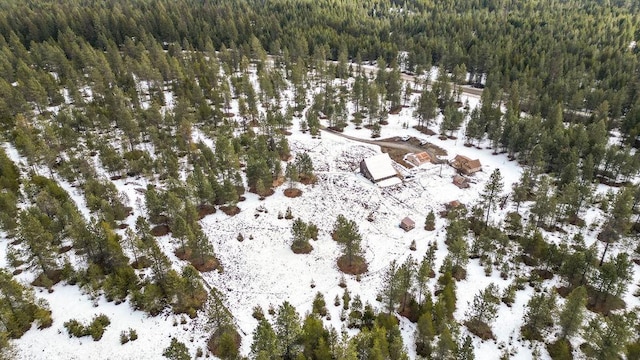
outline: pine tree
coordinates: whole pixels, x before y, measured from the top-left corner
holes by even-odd
[[[464,339],[463,343],[458,347],[458,351],[456,360],[474,360],[475,358],[474,351],[474,347],[471,336],[467,335]]]
[[[592,319],[584,330],[584,336],[591,348],[590,357],[599,360],[617,359],[624,349],[631,335],[630,320],[623,314],[611,314],[605,317],[596,317]]]
[[[570,293],[564,306],[559,315],[559,324],[562,330],[561,337],[565,339],[572,336],[574,334],[581,328],[584,317],[584,312],[587,299],[587,292],[585,286],[581,286],[576,288]]]
[[[410,293],[413,287],[414,279],[416,272],[416,265],[414,260],[411,255],[410,255],[398,270],[398,283],[399,297],[401,305],[400,312],[404,312],[409,302],[411,295]]]
[[[278,352],[278,338],[270,323],[265,318],[259,321],[253,333],[253,338],[250,353],[253,359],[275,360],[279,359]]]
[[[418,290],[418,303],[422,303],[422,296],[427,293],[428,289],[427,283],[431,276],[433,272],[433,262],[425,253],[425,255],[419,265],[416,274],[416,286]]]
[[[393,260],[383,275],[383,287],[380,294],[384,304],[386,310],[389,315],[395,310],[395,306],[397,302],[399,293],[400,292],[398,274],[399,269],[397,264],[395,260]]]
[[[312,305],[312,312],[319,315],[320,316],[325,316],[327,313],[326,303],[323,295],[321,292],[317,292]]]
[[[555,295],[549,295],[545,293],[540,293],[531,297],[527,304],[524,317],[524,323],[521,329],[524,338],[530,340],[542,340],[543,332],[554,324],[554,315],[556,307],[556,302]]]
[[[630,218],[633,212],[633,190],[630,188],[624,188],[616,196],[613,206],[598,238],[606,244],[600,260],[600,265],[602,265],[611,244],[615,242],[621,237],[626,235],[630,228],[631,224]]]
[[[38,216],[45,216],[35,207],[30,209],[21,211],[19,215],[19,221],[20,237],[26,245],[28,253],[28,260],[31,265],[37,267],[46,275],[48,271],[52,270],[56,267],[55,254],[53,243],[54,238],[50,231],[44,228]]]
[[[297,344],[302,332],[299,315],[293,306],[286,301],[279,307],[275,322],[275,330],[278,341],[278,352],[283,360],[291,360],[295,359],[299,351]]]
[[[328,331],[324,329],[322,320],[315,314],[308,314],[304,320],[301,332],[301,337],[300,342],[303,348],[302,352],[299,356],[303,354],[308,358],[318,358],[318,355],[323,355],[329,352],[326,340],[328,337]]]
[[[467,317],[470,322],[482,322],[490,325],[497,316],[497,312],[500,301],[499,296],[498,289],[495,284],[491,283],[486,288],[475,295],[472,303],[466,314]]]
[[[314,169],[312,160],[308,153],[300,153],[296,155],[295,161],[295,165],[297,169],[298,176],[303,180],[309,181],[314,179]]]
[[[486,185],[481,197],[486,210],[485,227],[488,223],[491,207],[497,205],[498,197],[501,193],[503,189],[503,181],[502,176],[499,169],[497,167],[492,173],[489,180]]]
[[[442,287],[442,290],[438,296],[437,302],[435,307],[441,307],[442,309],[441,318],[436,317],[438,324],[438,328],[442,328],[448,319],[452,319],[456,308],[457,297],[456,294],[456,285],[450,269],[445,271],[438,281]]]
[[[422,314],[418,320],[416,334],[416,351],[418,355],[428,358],[431,354],[433,346],[432,343],[436,332],[433,321],[433,316],[430,311],[427,311]]]
[[[425,230],[431,231],[435,230],[435,215],[432,209],[429,213],[430,214],[427,214],[425,222]]]
[[[342,215],[338,215],[332,234],[335,240],[342,246],[344,255],[349,266],[352,265],[354,260],[362,256],[361,242],[362,238],[358,230],[357,224],[352,220],[348,220]]]
[[[436,117],[437,113],[437,103],[435,95],[425,87],[421,94],[416,108],[414,114],[418,119],[418,126],[422,126],[429,127],[432,120]]]
[[[297,253],[304,252],[312,246],[309,243],[308,229],[308,225],[303,221],[299,218],[293,221],[291,232],[292,230],[293,240],[291,246],[292,250]]]
[[[452,359],[457,350],[457,345],[453,338],[448,326],[445,326],[443,330],[440,334],[436,347],[436,358],[441,359]]]

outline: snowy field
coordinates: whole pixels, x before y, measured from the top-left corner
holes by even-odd
[[[432,209],[436,214],[444,208],[444,204],[454,200],[471,206],[479,202],[479,197],[493,169],[501,169],[506,194],[518,180],[522,169],[504,155],[492,155],[491,150],[463,146],[463,128],[456,135],[458,140],[441,140],[436,136],[426,136],[411,128],[417,124],[409,107],[397,115],[390,115],[388,125],[382,127],[381,139],[407,135],[429,141],[447,151],[447,160],[458,154],[481,160],[482,171],[472,176],[470,189],[460,189],[451,182],[454,171],[451,167],[429,164],[407,170],[413,177],[400,185],[381,189],[358,173],[358,160],[380,152],[380,148],[323,131],[319,140],[301,133],[295,123],[289,141],[293,153],[309,152],[319,179],[315,185],[296,184],[304,193],[298,198],[286,198],[283,193],[286,184],[276,189],[275,194],[263,200],[250,192],[239,205],[241,212],[232,218],[220,211],[203,219],[201,223],[223,267],[223,271],[202,274],[205,282],[223,292],[243,338],[241,352],[248,355],[253,330],[258,323],[251,315],[253,307],[260,305],[265,311],[271,306],[276,307],[286,300],[293,304],[301,315],[310,311],[313,298],[318,291],[324,294],[331,319],[324,322],[340,331],[346,326],[340,320],[341,307],[333,307],[334,296],[342,296],[344,290],[338,286],[341,275],[335,262],[342,251],[329,235],[339,213],[356,222],[363,237],[363,249],[370,270],[357,281],[355,277],[345,276],[351,297],[360,295],[363,302],[382,307],[375,299],[381,285],[381,275],[392,260],[403,262],[410,255],[419,261],[424,256],[429,242],[436,241],[438,245],[436,270],[446,255],[444,220],[437,216],[436,230],[430,232],[423,229],[425,217]],[[128,303],[117,305],[83,292],[76,286],[57,284],[51,294],[41,290],[35,295],[48,301],[53,312],[53,326],[43,330],[32,329],[14,343],[21,359],[160,359],[171,338],[175,337],[186,344],[193,356],[198,348],[205,349],[209,333],[202,315],[195,319],[163,313],[155,318],[133,310]],[[493,329],[497,340],[482,342],[474,336],[476,359],[491,360],[499,358],[503,347],[511,349],[514,359],[531,359],[533,350],[529,343],[517,341],[526,303],[534,290],[529,286],[518,292],[511,308],[501,304]],[[471,260],[467,268],[467,279],[457,283],[457,321],[463,321],[469,304],[477,293],[493,282],[503,291],[514,279],[502,280],[497,270],[487,277],[477,260]],[[314,249],[309,255],[295,255],[290,249],[292,220],[277,219],[290,206],[294,217],[315,223],[320,228],[319,239],[311,242]],[[72,318],[86,323],[97,314],[106,314],[112,320],[101,341],[95,342],[88,338],[69,338],[62,324]],[[147,187],[144,179],[124,179],[113,182],[127,196],[135,214],[126,220],[132,225],[136,216],[143,213],[143,196],[134,189]],[[414,339],[415,325],[402,318],[401,327],[410,358],[415,358]],[[73,198],[84,216],[91,216],[79,190],[57,178]],[[184,265],[171,252],[178,245],[168,235],[157,240],[178,269]],[[624,296],[628,310],[640,304],[631,294],[637,290],[639,267],[634,265],[635,281]],[[131,328],[137,331],[139,340],[120,345],[119,333]],[[343,134],[369,140],[370,130],[356,130],[351,123]],[[397,226],[406,215],[416,220],[416,228],[407,233]],[[6,267],[7,238],[3,236],[0,245],[0,266]],[[509,206],[492,214],[492,221],[497,223],[513,208]],[[26,166],[15,150],[5,143],[9,157]],[[587,225],[603,217],[598,210],[587,213]],[[462,95],[462,101],[476,107],[480,99]],[[18,278],[25,282],[32,280],[28,271]],[[594,242],[595,232],[588,232],[587,243]],[[416,251],[408,250],[413,239],[417,245]],[[433,292],[436,279],[432,279],[429,285]],[[556,284],[558,280],[549,280],[544,285]],[[243,235],[244,242],[237,241],[238,233]],[[545,350],[541,349],[544,359],[548,358]],[[366,221],[371,213],[374,221]]]

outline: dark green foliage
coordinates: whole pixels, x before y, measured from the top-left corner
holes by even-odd
[[[568,297],[566,302],[559,316],[559,324],[562,329],[562,338],[570,337],[574,334],[581,328],[584,315],[585,307],[587,300],[587,291],[585,287],[581,286],[573,290]]]
[[[102,181],[94,179],[88,179],[83,186],[84,193],[88,208],[93,211],[100,211],[103,215],[104,218],[111,222],[124,220],[129,214],[129,210],[124,204],[123,196],[117,192],[115,185],[109,181]]]
[[[185,344],[179,341],[175,338],[172,338],[169,346],[163,350],[163,356],[171,360],[190,360],[191,357]]]
[[[124,344],[130,341],[134,341],[138,339],[138,335],[136,331],[136,330],[130,328],[128,331],[122,331],[120,335],[120,340],[121,344]]]
[[[431,210],[427,216],[425,222],[425,230],[431,231],[435,230],[435,215],[433,211]]]
[[[274,360],[278,358],[277,351],[277,336],[270,323],[266,320],[262,318],[259,322],[253,333],[253,339],[251,347],[251,354],[254,358],[265,359],[270,359]]]
[[[231,328],[228,328],[212,337],[209,343],[210,350],[212,348],[212,353],[221,359],[234,359],[238,358],[239,352],[239,343],[240,337],[236,330]]]
[[[354,337],[352,341],[357,353],[364,358],[378,358],[401,359],[405,358],[406,354],[402,348],[402,341],[401,334],[398,327],[398,322],[395,317],[385,314],[381,314],[376,320],[375,325],[371,328],[364,328],[359,334]]]
[[[130,292],[131,292],[139,288],[139,279],[132,267],[128,266],[117,267],[111,274],[107,275],[102,286],[105,292],[105,297],[109,300],[115,300],[124,301]]]
[[[17,206],[16,206],[18,195],[20,180],[20,174],[18,169],[15,165],[6,155],[4,149],[0,148],[0,225],[5,229],[9,230],[14,228],[16,224],[17,210]]]
[[[421,315],[419,319],[417,324],[416,339],[416,350],[419,356],[429,357],[432,352],[433,348],[432,342],[436,333],[434,325],[433,316],[429,310]]]
[[[318,292],[315,297],[312,306],[312,312],[319,315],[320,317],[326,316],[327,312],[326,303],[324,297],[322,293]]]
[[[492,207],[495,207],[498,201],[498,197],[500,196],[504,186],[502,176],[499,169],[497,167],[492,173],[489,180],[486,185],[482,194],[481,195],[486,214],[485,225],[488,225],[489,216],[491,212]]]
[[[437,113],[437,106],[436,99],[435,95],[431,92],[425,89],[421,94],[414,114],[418,119],[418,126],[423,126],[428,127],[431,125],[431,121],[436,117]]]
[[[285,301],[278,309],[274,327],[277,337],[277,346],[278,354],[285,360],[290,360],[295,359],[300,350],[298,344],[302,331],[300,323],[300,318],[295,308],[289,303]]]
[[[386,311],[390,314],[395,311],[396,304],[397,304],[400,293],[399,280],[398,271],[399,273],[399,268],[395,260],[393,260],[383,274],[383,286],[379,296],[383,303]]]
[[[328,346],[329,332],[324,328],[322,320],[315,315],[309,315],[304,320],[302,328],[301,342],[303,350],[302,352],[306,358],[312,359],[313,358],[318,358],[317,355],[322,354],[331,353]]]
[[[0,337],[7,338],[20,338],[25,332],[31,328],[33,322],[36,321],[39,328],[45,328],[50,326],[52,322],[51,315],[46,302],[36,300],[33,295],[32,291],[14,280],[11,275],[3,269],[0,269],[0,314],[3,327],[0,331]]]
[[[569,360],[573,359],[571,348],[571,344],[566,340],[560,339],[553,343],[547,345],[547,349],[551,358],[554,360]]]
[[[92,321],[88,325],[84,325],[78,321],[74,319],[72,319],[64,323],[64,326],[67,330],[70,336],[78,337],[91,336],[94,341],[99,341],[102,337],[104,333],[106,327],[110,325],[110,320],[105,314],[101,314],[94,317]]]
[[[34,267],[46,275],[49,271],[53,270],[57,267],[56,260],[56,255],[54,243],[54,237],[49,229],[50,219],[36,207],[21,211],[19,215],[19,236],[26,246],[28,251],[27,263]]]
[[[611,314],[606,317],[596,317],[592,319],[584,330],[584,336],[588,345],[584,352],[590,357],[598,360],[613,359],[617,358],[625,348],[626,344],[632,335],[631,322],[632,317],[625,314]]]
[[[619,296],[626,290],[632,279],[632,268],[633,266],[626,253],[620,253],[614,258],[606,262],[602,263],[592,281],[594,286],[603,297],[607,294],[610,294],[614,296]]]
[[[491,329],[491,325],[497,316],[497,312],[500,300],[497,286],[492,283],[479,293],[475,295],[471,306],[466,314],[467,320],[465,323],[471,332],[485,340],[493,338],[493,336]]]
[[[362,238],[358,230],[358,226],[353,220],[349,220],[342,215],[338,215],[333,228],[332,237],[342,246],[344,255],[345,255],[349,264],[351,264],[355,257],[360,257],[362,254],[361,244]]]
[[[88,328],[88,332],[92,337],[94,341],[99,341],[102,337],[105,329],[110,323],[109,319],[106,315],[102,314],[95,317],[90,324]]]
[[[640,359],[640,340],[636,341],[636,342],[628,344],[626,350],[628,360],[629,359]]]
[[[538,293],[534,295],[527,304],[527,308],[525,312],[524,323],[521,329],[523,338],[530,340],[541,340],[543,336],[544,331],[554,324],[554,315],[556,308],[556,303],[555,294]]]
[[[297,171],[299,177],[301,181],[306,182],[313,182],[315,178],[313,164],[309,154],[305,152],[306,153],[300,153],[296,155],[295,164]]]
[[[441,131],[451,136],[462,120],[457,84],[467,82],[484,88],[481,107],[471,112],[465,139],[472,145],[488,138],[495,152],[503,151],[527,168],[513,194],[516,212],[509,215],[506,233],[521,243],[528,260],[562,275],[572,286],[587,285],[599,302],[623,293],[629,285],[631,258],[606,256],[610,246],[629,234],[632,210],[629,193],[622,189],[613,201],[599,235],[605,247],[598,266],[592,249],[550,245],[539,232],[524,232],[517,208],[535,197],[530,220],[551,230],[567,222],[579,225],[595,180],[616,184],[636,177],[640,163],[632,149],[640,132],[640,98],[636,77],[640,64],[635,46],[629,46],[638,34],[638,4],[631,1],[361,1],[331,2],[223,0],[213,2],[118,0],[111,2],[9,2],[0,4],[0,128],[31,167],[50,171],[48,177],[35,176],[21,183],[18,170],[0,150],[0,225],[22,240],[28,264],[46,275],[60,267],[55,251],[70,241],[89,268],[78,270],[80,282],[118,302],[130,296],[135,306],[157,315],[165,306],[192,314],[203,304],[202,286],[193,267],[178,275],[146,228],[140,231],[136,250],[150,262],[150,275],[141,283],[124,254],[115,224],[128,216],[127,203],[109,180],[100,180],[92,165],[97,159],[110,175],[152,177],[160,190],[149,187],[145,197],[150,223],[167,223],[180,245],[179,253],[197,267],[214,263],[213,250],[198,223],[194,205],[237,205],[246,179],[250,190],[266,197],[282,172],[282,161],[291,155],[284,131],[291,126],[292,112],[279,106],[304,112],[308,95],[314,99],[304,121],[315,137],[324,123],[318,116],[322,111],[330,125],[340,129],[349,119],[347,93],[355,108],[354,124],[366,120],[374,135],[379,135],[390,109],[400,106],[400,69],[420,74],[438,65],[438,80],[431,84],[411,84],[422,93],[414,106],[419,125],[430,126],[440,107],[445,112]],[[454,356],[456,331],[447,325],[457,304],[453,276],[459,278],[471,252],[487,264],[501,261],[507,238],[477,225],[488,222],[501,192],[486,188],[480,215],[474,214],[470,227],[460,215],[446,230],[450,256],[446,259],[437,302],[426,313],[427,281],[433,270],[433,258],[422,261],[413,290],[412,269],[397,269],[389,281],[388,312],[408,308],[428,330],[430,320],[440,338],[427,337],[436,357]],[[392,357],[398,339],[376,329],[366,305],[359,325],[367,330],[355,345],[368,356]],[[68,194],[55,181],[59,176],[80,185],[95,221],[88,225]],[[310,155],[301,151],[286,174],[289,181],[313,182],[315,175]],[[316,335],[303,356],[320,358],[336,344],[311,320]],[[357,229],[337,235],[349,263],[363,254]],[[530,310],[523,332],[526,337],[539,338],[548,321]],[[235,357],[233,332],[220,332],[218,348],[224,357]],[[359,68],[362,61],[378,60],[377,78],[369,80]],[[25,319],[13,319],[12,331],[25,327],[34,310],[24,308]],[[564,336],[571,336],[574,320],[560,316]],[[317,239],[319,229],[310,223],[300,237]],[[295,100],[283,104],[287,78],[292,84]],[[621,133],[621,145],[609,146],[609,131]],[[165,88],[172,92],[174,108],[165,112]],[[477,234],[472,251],[467,248],[467,228]],[[349,59],[355,59],[355,81],[349,81]],[[254,88],[250,71],[255,64],[259,88]],[[424,228],[434,228],[434,215],[430,212]],[[238,114],[230,114],[233,98],[238,100]],[[215,150],[193,141],[212,140]],[[66,104],[61,89],[65,88],[73,104]],[[183,171],[187,172],[188,186],[181,184]],[[329,81],[340,77],[341,89]],[[24,199],[23,213],[15,205]],[[49,105],[62,105],[52,114]],[[82,94],[90,87],[91,97]]]
[[[167,305],[167,304],[164,298],[165,295],[161,287],[152,283],[144,285],[139,291],[134,292],[132,296],[132,303],[134,304],[134,308],[145,311],[154,316],[158,315]]]
[[[441,291],[438,295],[437,301],[434,306],[434,318],[436,321],[437,327],[440,328],[449,320],[453,318],[453,314],[456,308],[457,297],[456,294],[456,285],[455,280],[452,276],[450,270],[446,270],[438,280],[439,285],[441,286]]]
[[[70,320],[64,323],[64,327],[66,328],[68,332],[70,337],[72,336],[75,337],[82,337],[88,335],[86,331],[85,326],[77,320],[73,319]]]
[[[310,235],[309,225],[300,219],[299,218],[293,221],[291,232],[293,236],[293,240],[291,246],[292,251],[295,253],[308,253],[313,249],[309,243]]]

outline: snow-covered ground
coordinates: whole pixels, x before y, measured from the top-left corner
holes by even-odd
[[[438,245],[436,270],[446,255],[444,220],[438,217],[435,232],[423,230],[425,216],[432,210],[437,213],[450,201],[457,200],[468,205],[475,205],[493,169],[501,169],[505,195],[519,179],[522,169],[504,155],[493,155],[490,150],[463,146],[463,128],[456,134],[459,140],[441,140],[436,136],[426,136],[411,127],[417,124],[410,108],[404,108],[399,115],[390,115],[388,125],[382,127],[381,139],[406,135],[426,140],[447,151],[449,160],[459,153],[481,161],[482,171],[472,176],[471,188],[460,189],[450,182],[455,171],[447,165],[426,164],[408,171],[414,176],[400,185],[382,189],[371,183],[358,173],[358,161],[364,157],[380,152],[380,148],[325,132],[317,140],[300,132],[296,120],[289,141],[293,153],[308,152],[317,171],[318,182],[313,185],[296,184],[304,193],[298,198],[284,197],[285,184],[264,201],[253,194],[246,194],[246,200],[238,204],[242,212],[231,218],[220,211],[203,219],[200,223],[213,244],[224,270],[203,274],[203,280],[226,294],[226,304],[234,315],[243,339],[241,353],[248,354],[253,330],[258,323],[251,315],[256,304],[266,310],[287,300],[303,315],[310,310],[316,292],[323,292],[331,318],[325,322],[340,331],[344,326],[340,319],[341,307],[332,306],[334,297],[342,295],[344,290],[337,285],[342,275],[335,263],[341,251],[329,235],[338,214],[342,214],[359,225],[369,271],[357,281],[355,277],[345,276],[351,297],[359,294],[364,303],[381,306],[375,299],[382,284],[382,274],[392,260],[403,262],[410,255],[419,260],[424,256],[429,242],[436,241]],[[193,356],[197,348],[205,349],[208,333],[202,315],[196,319],[164,314],[153,318],[132,309],[128,303],[117,305],[84,293],[75,286],[60,284],[53,287],[53,293],[39,291],[35,295],[48,301],[53,312],[53,326],[43,330],[32,329],[14,343],[22,359],[159,359],[173,336],[185,343]],[[513,359],[532,359],[532,350],[528,344],[517,341],[526,303],[534,291],[527,286],[525,290],[517,292],[512,308],[501,303],[493,329],[497,340],[483,342],[474,337],[476,359],[494,360],[500,357],[500,347],[508,347],[514,354]],[[462,322],[473,296],[492,282],[503,291],[514,279],[503,280],[496,269],[487,277],[477,260],[470,260],[467,279],[457,283],[457,319]],[[306,255],[295,255],[290,249],[292,220],[278,219],[290,207],[293,215],[318,226],[321,232],[317,241],[312,241],[313,251]],[[88,338],[69,338],[62,324],[72,318],[88,323],[94,315],[104,313],[112,320],[102,340],[95,342]],[[114,182],[120,191],[126,194],[135,214],[126,220],[131,226],[137,215],[144,213],[142,195],[135,189],[147,187],[144,179],[123,179]],[[401,325],[406,347],[411,357],[415,357],[413,341],[415,325],[403,319]],[[83,215],[91,217],[83,198],[76,188],[58,179],[77,204]],[[624,297],[629,308],[640,305],[638,298],[631,295],[636,289],[640,270],[636,265],[634,282]],[[175,244],[166,236],[157,240],[178,269],[184,264],[170,254]],[[120,332],[130,328],[137,330],[139,340],[120,345]],[[344,135],[368,139],[371,131],[348,125]],[[416,220],[416,228],[407,233],[397,226],[406,215]],[[6,266],[7,239],[2,235],[0,242],[0,266]],[[512,207],[493,212],[491,221],[498,223]],[[14,148],[5,144],[9,156],[16,162],[22,162]],[[463,95],[462,101],[476,107],[480,98]],[[596,221],[602,212],[592,210],[587,217],[588,222]],[[196,130],[193,137],[208,144],[206,137]],[[417,246],[416,252],[408,248],[415,239]],[[173,104],[173,96],[166,94],[167,104]],[[243,243],[236,240],[240,232],[244,238]],[[589,241],[593,241],[594,233],[588,233]],[[431,279],[432,291],[436,280]],[[366,220],[372,213],[373,221]]]

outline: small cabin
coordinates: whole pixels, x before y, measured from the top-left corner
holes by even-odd
[[[462,189],[465,189],[470,187],[468,179],[463,176],[457,174],[453,176],[453,184]]]
[[[473,160],[465,156],[461,155],[457,155],[451,162],[451,166],[455,169],[462,174],[466,175],[470,175],[474,173],[482,170],[482,165],[478,159]]]
[[[421,166],[422,165],[431,161],[431,159],[428,153],[424,152],[419,152],[421,153],[411,153],[406,156],[406,161],[417,167]]]
[[[408,232],[409,231],[415,228],[415,223],[411,218],[407,217],[405,217],[401,222],[399,227]]]

